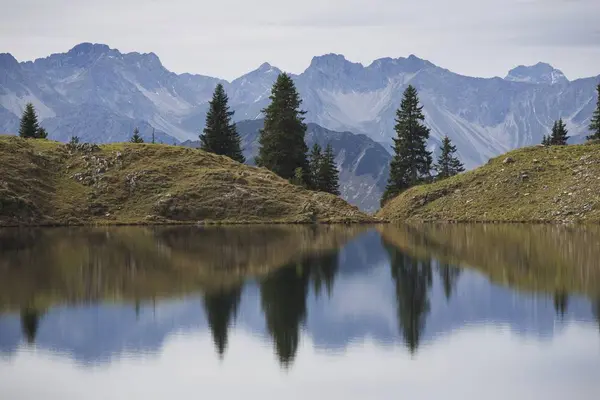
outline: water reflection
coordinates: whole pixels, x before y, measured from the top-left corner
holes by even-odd
[[[213,338],[214,343],[219,357],[223,358],[228,342],[228,331],[229,327],[236,319],[238,307],[240,302],[242,289],[240,285],[232,288],[222,289],[212,293],[206,293],[203,297],[204,308],[206,316]]]
[[[212,350],[223,363],[235,353],[251,349],[235,348],[235,342],[249,342],[242,337],[257,338],[269,346],[279,366],[293,372],[300,357],[309,357],[312,346],[338,358],[372,342],[380,349],[402,349],[417,363],[424,349],[459,332],[489,339],[487,331],[473,329],[478,326],[511,331],[541,345],[571,326],[583,329],[600,326],[600,247],[600,232],[594,227],[571,228],[547,226],[385,226],[372,228],[263,226],[259,227],[200,227],[0,230],[0,355],[18,359],[26,348],[48,351],[77,360],[81,365],[114,364],[125,354],[160,354],[175,337],[205,334],[211,338]],[[592,352],[585,362],[592,371],[600,372],[600,357]],[[573,334],[579,346],[595,346],[586,335]],[[12,368],[0,360],[0,370]]]

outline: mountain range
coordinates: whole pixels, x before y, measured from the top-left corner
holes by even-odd
[[[418,89],[427,124],[431,129],[430,149],[435,150],[446,133],[458,147],[458,153],[468,169],[483,164],[490,158],[514,148],[539,143],[557,118],[564,118],[574,142],[581,142],[585,136],[596,101],[595,86],[600,80],[600,76],[569,81],[561,71],[545,63],[514,68],[503,78],[481,78],[462,76],[412,55],[406,58],[381,58],[367,66],[352,62],[337,54],[327,54],[313,58],[308,68],[299,75],[292,75],[303,101],[306,121],[320,125],[312,132],[350,132],[370,138],[369,147],[380,142],[388,152],[394,136],[394,118],[405,88],[410,83]],[[155,130],[157,140],[169,143],[197,139],[204,123],[208,102],[217,83],[225,85],[236,121],[262,119],[261,110],[268,104],[271,87],[280,70],[268,63],[230,82],[208,76],[174,73],[167,70],[156,54],[124,53],[103,44],[81,43],[67,52],[27,62],[19,62],[10,54],[0,54],[0,132],[16,132],[24,104],[32,101],[52,139],[66,141],[76,135],[84,141],[106,142],[127,140],[136,125],[147,140]],[[383,165],[369,167],[379,174]],[[373,162],[388,162],[389,158],[381,157]],[[377,182],[381,176],[374,175],[369,178]],[[344,163],[337,152],[338,163]],[[344,146],[347,153],[352,144]]]

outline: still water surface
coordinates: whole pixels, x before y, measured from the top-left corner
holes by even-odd
[[[376,227],[219,227],[103,228],[0,230],[0,399],[30,399],[353,399],[440,398],[449,399],[600,399],[600,231],[599,227],[509,226],[388,226]]]

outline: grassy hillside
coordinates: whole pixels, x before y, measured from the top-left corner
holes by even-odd
[[[389,202],[378,212],[377,216],[389,220],[469,222],[600,222],[600,144],[543,147],[538,146],[519,149],[490,160],[487,164],[474,170],[437,183],[415,187],[408,190]]]
[[[0,226],[22,225],[71,224],[119,224],[193,222],[254,223],[275,222],[303,223],[314,222],[367,222],[373,220],[336,196],[304,190],[287,182],[269,171],[236,163],[229,158],[179,146],[122,143],[98,146],[84,144],[76,147],[45,140],[26,140],[11,136],[0,136]]]

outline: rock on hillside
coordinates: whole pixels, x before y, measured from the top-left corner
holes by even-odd
[[[437,183],[415,187],[403,193],[389,202],[378,212],[377,216],[389,220],[476,222],[600,222],[600,143],[593,144],[562,146],[536,146],[516,150],[491,160],[484,166]]]
[[[202,221],[207,222],[246,223],[282,222],[297,223],[324,222],[366,222],[374,220],[336,196],[305,190],[290,183],[265,169],[239,164],[226,157],[213,155],[200,150],[176,146],[143,144],[79,145],[75,147],[46,140],[26,140],[16,137],[0,137],[0,171],[7,171],[0,178],[0,226],[21,225],[112,223],[186,223]]]

